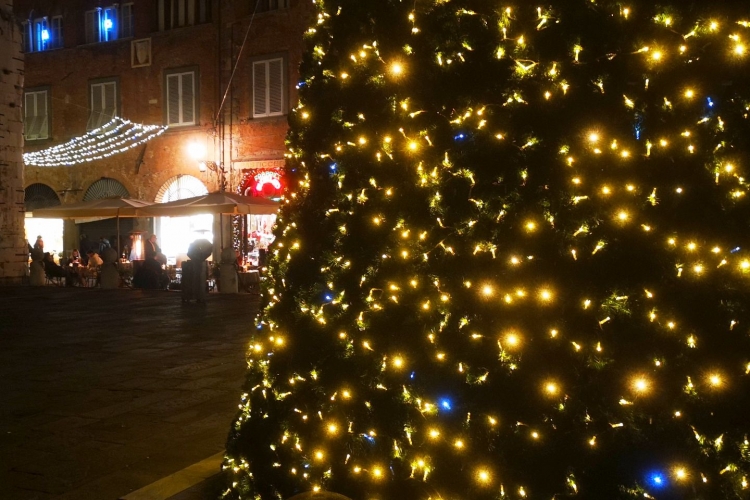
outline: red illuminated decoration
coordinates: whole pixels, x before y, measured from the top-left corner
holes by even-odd
[[[280,197],[285,187],[280,170],[276,169],[254,169],[250,170],[245,170],[240,190],[241,194],[246,196],[269,197]]]

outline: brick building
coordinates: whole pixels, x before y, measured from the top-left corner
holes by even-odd
[[[272,172],[282,166],[288,112],[296,101],[297,68],[302,54],[302,35],[312,11],[311,0],[256,0],[208,0],[126,0],[116,3],[105,0],[15,0],[14,13],[23,27],[26,74],[24,105],[26,152],[38,151],[67,141],[103,125],[116,115],[139,124],[169,125],[166,132],[153,140],[107,158],[70,166],[27,166],[25,186],[26,210],[114,195],[125,195],[149,201],[166,201],[218,190],[222,166],[228,190],[235,191],[256,173]],[[78,246],[79,233],[86,230],[92,238],[112,234],[107,222],[85,225],[65,221],[65,250]],[[161,231],[159,221],[139,220],[140,229]],[[132,228],[126,223],[121,234]],[[228,231],[223,231],[227,245]]]
[[[24,179],[21,153],[23,145],[21,111],[24,63],[21,48],[21,34],[20,27],[12,17],[12,0],[0,0],[0,284],[9,284],[20,283],[26,274],[28,255],[24,237],[23,218]]]

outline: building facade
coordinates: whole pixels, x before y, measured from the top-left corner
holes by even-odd
[[[14,21],[12,0],[0,0],[0,284],[19,284],[27,274],[28,253],[24,235],[23,215],[24,183],[22,156],[23,140],[22,106],[24,69],[24,61],[21,49],[22,36],[19,25]]]
[[[296,101],[297,68],[302,54],[302,36],[312,11],[311,0],[136,0],[117,3],[101,0],[16,0],[14,10],[21,25],[26,62],[26,79],[23,99],[26,152],[40,151],[63,143],[106,125],[116,116],[139,124],[169,126],[165,133],[144,144],[127,144],[127,150],[105,158],[73,165],[27,166],[24,189],[28,211],[60,203],[64,204],[120,194],[148,201],[168,201],[225,188],[237,192],[256,174],[277,175],[283,161],[287,116]],[[66,220],[64,249],[75,248],[85,227]],[[159,231],[159,221],[140,221],[140,229]]]

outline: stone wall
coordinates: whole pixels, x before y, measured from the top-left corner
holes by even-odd
[[[24,59],[21,50],[22,35],[19,26],[13,18],[12,0],[0,0],[0,284],[12,284],[21,283],[26,275],[28,258],[24,228],[24,176],[22,156],[23,141],[22,108],[22,98],[24,74]]]

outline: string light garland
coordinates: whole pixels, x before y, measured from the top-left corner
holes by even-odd
[[[25,165],[46,167],[61,166],[68,166],[102,159],[131,149],[147,142],[167,131],[167,126],[137,124],[119,117],[114,117],[111,121],[99,128],[90,131],[63,144],[35,152],[24,153],[23,157]]]
[[[308,491],[333,491],[354,499],[691,498],[750,498],[750,422],[750,265],[747,167],[750,160],[750,76],[746,44],[750,37],[750,11],[744,2],[669,2],[577,0],[521,7],[463,0],[393,1],[313,0],[317,15],[307,34],[299,103],[291,115],[286,172],[289,186],[277,224],[262,312],[248,350],[248,378],[228,443],[224,466],[230,478],[224,498],[277,499]]]

